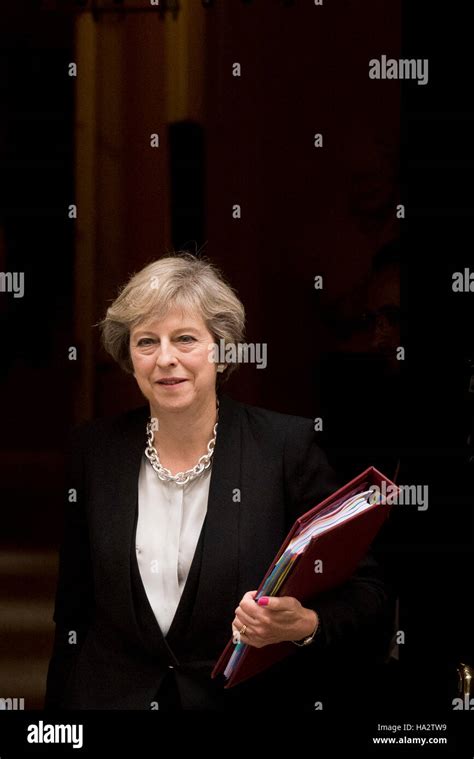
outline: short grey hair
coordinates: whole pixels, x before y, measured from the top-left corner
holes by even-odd
[[[135,326],[148,320],[164,318],[172,307],[199,313],[216,343],[224,342],[224,350],[227,343],[238,344],[244,340],[245,324],[245,308],[218,268],[206,258],[198,258],[190,253],[179,251],[154,261],[132,276],[120,290],[117,297],[108,308],[104,319],[99,322],[104,348],[127,373],[134,373],[129,347],[130,333]],[[224,373],[217,373],[218,385],[237,368],[237,363],[229,363]]]

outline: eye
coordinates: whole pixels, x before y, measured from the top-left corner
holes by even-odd
[[[137,343],[137,347],[145,347],[153,342],[153,339],[151,338],[141,338]]]
[[[183,335],[179,337],[179,340],[186,342],[195,341],[195,339],[193,336],[187,335]]]

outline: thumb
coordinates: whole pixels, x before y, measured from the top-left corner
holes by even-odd
[[[257,600],[258,605],[270,609],[278,609],[280,604],[280,599],[275,597],[267,596],[262,596]]]

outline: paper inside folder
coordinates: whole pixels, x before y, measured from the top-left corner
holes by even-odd
[[[260,590],[255,597],[255,601],[264,596],[273,596],[277,594],[297,562],[297,558],[302,555],[312,540],[357,515],[379,504],[381,499],[380,492],[376,488],[353,494],[344,500],[339,500],[314,516],[312,520],[303,524],[298,534],[291,540],[286,549],[276,563]],[[230,658],[224,672],[224,676],[229,679],[249,644],[238,642],[234,651]]]

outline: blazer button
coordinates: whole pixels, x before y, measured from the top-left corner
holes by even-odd
[[[170,665],[172,664],[168,665],[169,670],[170,669],[174,669],[174,665]]]

